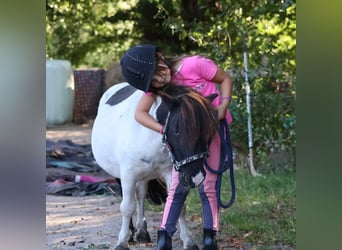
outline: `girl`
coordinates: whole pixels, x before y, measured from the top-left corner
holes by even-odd
[[[163,126],[156,121],[149,113],[150,108],[155,100],[159,89],[172,82],[181,85],[189,86],[197,90],[205,96],[215,93],[219,94],[212,102],[217,109],[219,119],[226,119],[231,124],[232,118],[228,108],[231,101],[232,89],[232,79],[225,71],[219,68],[212,60],[198,55],[173,58],[165,58],[157,46],[146,44],[131,47],[121,59],[122,73],[128,83],[133,86],[145,92],[136,108],[135,117],[138,122],[147,127],[158,132],[162,131]],[[185,189],[179,182],[178,173],[173,167],[171,184],[168,190],[168,195],[164,210],[162,222],[158,233],[157,250],[167,250],[172,249],[172,243],[171,238],[176,230],[176,224],[190,188]],[[219,229],[219,207],[216,192],[217,175],[206,170],[206,177],[203,183],[198,187],[202,204],[203,230],[204,234],[203,239],[204,250],[217,250],[216,233]],[[217,170],[219,166],[220,152],[220,138],[217,132],[210,145],[210,155],[207,159],[208,164]],[[218,90],[215,83],[220,84],[221,94]]]

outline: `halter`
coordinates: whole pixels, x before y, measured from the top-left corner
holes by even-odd
[[[170,113],[171,115],[171,111],[169,111],[167,115],[167,116],[164,127],[163,126],[162,137],[162,142],[166,147],[171,157],[173,165],[176,171],[179,171],[181,167],[194,161],[200,159],[206,159],[209,155],[209,148],[207,144],[206,146],[206,150],[200,153],[186,157],[185,159],[178,161],[175,159],[173,151],[168,142],[166,133],[168,128]]]

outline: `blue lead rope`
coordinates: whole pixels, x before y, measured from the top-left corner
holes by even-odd
[[[220,131],[221,145],[220,162],[218,170],[212,169],[205,160],[205,166],[210,172],[218,174],[218,178],[216,186],[218,202],[220,207],[225,208],[229,208],[234,203],[236,195],[234,175],[233,159],[232,146],[230,135],[229,126],[226,119],[220,120]],[[231,186],[231,196],[230,201],[226,204],[222,203],[221,198],[221,192],[222,174],[229,169],[230,178]]]

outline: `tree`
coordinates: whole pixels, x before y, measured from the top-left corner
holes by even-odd
[[[234,82],[234,101],[230,107],[235,120],[232,127],[232,133],[234,141],[245,147],[243,151],[247,152],[247,128],[246,123],[247,119],[243,73],[243,51],[249,52],[249,76],[251,84],[252,100],[252,108],[254,143],[256,149],[257,159],[265,171],[275,171],[280,170],[270,164],[270,158],[274,153],[283,152],[289,152],[291,161],[282,166],[281,170],[288,170],[289,165],[294,166],[296,137],[295,124],[296,63],[295,58],[296,40],[296,2],[291,0],[281,1],[269,1],[259,0],[247,1],[237,0],[211,1],[197,0],[182,1],[178,4],[174,3],[172,9],[163,6],[164,1],[158,0],[160,7],[159,15],[165,19],[163,26],[180,39],[184,47],[189,51],[193,49],[195,53],[202,53],[212,58],[223,68],[228,68],[233,72]]]
[[[48,0],[46,3],[46,54],[47,58],[60,59],[65,59],[70,61],[75,68],[84,65],[88,67],[106,67],[113,61],[117,60],[121,54],[130,45],[130,41],[135,37],[132,31],[133,23],[128,16],[123,16],[111,23],[110,17],[118,13],[123,10],[132,8],[136,1],[123,1],[119,0],[115,2],[106,0]]]
[[[211,58],[222,68],[232,70],[234,80],[234,94],[231,109],[235,121],[232,126],[233,140],[241,145],[247,145],[247,120],[243,71],[243,52],[247,50],[249,57],[249,75],[251,90],[254,145],[256,149],[256,158],[265,171],[276,171],[275,167],[269,164],[269,159],[272,154],[283,151],[291,154],[294,160],[296,139],[295,126],[296,63],[295,59],[296,39],[296,0],[273,1],[257,0],[246,1],[242,0],[184,0],[180,1],[146,0],[115,1],[103,0],[48,0],[46,6],[46,41],[47,58],[66,59],[71,61],[74,67],[85,65],[89,67],[106,67],[112,62],[118,60],[123,52],[134,43],[153,43],[158,45],[168,54],[203,54]]]

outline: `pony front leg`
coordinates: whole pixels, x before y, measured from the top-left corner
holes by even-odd
[[[193,241],[189,232],[188,226],[185,219],[186,207],[184,204],[179,219],[180,233],[180,237],[183,243],[183,248],[187,250],[199,250],[199,248],[197,244]]]
[[[137,228],[136,236],[136,240],[141,243],[150,243],[151,239],[149,233],[147,229],[147,224],[144,215],[144,202],[146,194],[147,183],[145,181],[141,181],[137,183],[136,189],[137,209],[136,230]]]
[[[120,209],[122,217],[122,221],[121,228],[118,241],[114,249],[117,250],[129,250],[128,243],[128,242],[130,238],[130,227],[129,229],[131,218],[132,218],[135,211],[136,204],[135,199],[135,183],[132,183],[132,180],[125,180],[121,179],[122,187],[122,200],[120,205]]]

